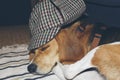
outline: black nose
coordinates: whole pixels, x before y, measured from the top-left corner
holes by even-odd
[[[30,73],[32,73],[36,72],[37,66],[37,65],[32,63],[32,64],[29,65],[28,68],[27,68]]]

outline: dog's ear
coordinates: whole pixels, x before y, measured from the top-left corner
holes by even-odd
[[[77,22],[76,23],[72,25],[68,28],[62,29],[58,34],[56,37],[56,41],[58,42],[59,48],[59,58],[61,63],[66,64],[70,64],[75,62],[82,58],[84,56],[83,52],[84,53],[83,45],[81,45],[80,40],[81,32],[77,31],[76,32],[78,25],[79,27],[79,24],[81,23]]]

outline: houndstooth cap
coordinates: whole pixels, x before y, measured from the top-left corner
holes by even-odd
[[[61,28],[62,25],[70,23],[76,19],[80,16],[81,16],[83,12],[84,12],[86,8],[85,4],[83,0],[41,0],[43,1],[39,1],[34,7],[31,13],[31,15],[29,21],[29,26],[31,33],[31,40],[28,48],[29,50],[37,48],[45,44],[55,37],[58,32]]]

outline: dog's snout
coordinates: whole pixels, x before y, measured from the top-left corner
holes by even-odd
[[[32,63],[32,64],[29,65],[28,68],[27,68],[30,73],[32,73],[36,72],[37,68],[37,65]]]

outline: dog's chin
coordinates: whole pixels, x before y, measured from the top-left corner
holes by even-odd
[[[35,75],[40,75],[45,77],[46,76],[52,75],[54,73],[50,72],[46,73],[34,72],[36,73],[31,73]]]
[[[42,75],[46,75],[52,73],[52,71],[54,68],[54,66],[55,68],[57,64],[56,63],[50,68],[43,69],[37,68],[36,73]]]
[[[45,70],[44,70],[37,68],[36,73],[36,74],[45,75],[50,73],[51,71],[51,69],[47,70],[49,69]]]

